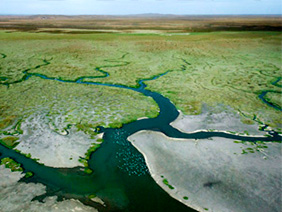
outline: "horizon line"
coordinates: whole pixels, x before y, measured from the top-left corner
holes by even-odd
[[[165,16],[281,16],[282,19],[282,14],[240,14],[182,14],[164,13],[145,13],[127,14],[53,14],[35,13],[33,14],[0,14],[0,16],[56,16],[54,15],[59,16],[137,16],[141,15],[146,16],[154,15]]]

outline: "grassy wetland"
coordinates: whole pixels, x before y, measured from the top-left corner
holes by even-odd
[[[246,140],[256,145],[256,141],[265,142],[276,141],[272,155],[262,157],[277,159],[280,146],[282,128],[281,47],[282,35],[279,17],[188,17],[171,18],[113,17],[90,17],[39,16],[23,17],[1,16],[0,21],[0,103],[0,157],[1,161],[0,176],[9,175],[8,169],[29,173],[25,183],[38,183],[38,194],[32,193],[32,197],[38,198],[27,207],[32,207],[41,198],[64,209],[68,204],[82,208],[86,211],[116,211],[161,210],[165,208],[181,211],[191,210],[182,203],[201,211],[205,205],[202,200],[197,203],[197,196],[193,196],[193,191],[181,190],[184,180],[179,183],[173,175],[163,179],[159,176],[153,175],[154,181],[160,181],[161,190],[151,178],[149,174],[159,173],[167,177],[167,172],[170,162],[160,170],[154,164],[167,155],[177,154],[164,149],[162,153],[151,153],[150,142],[137,144],[139,152],[127,141],[127,137],[141,130],[158,130],[171,138],[165,138],[159,135],[161,142],[156,148],[164,148],[161,143],[169,140],[168,148],[175,140],[171,137],[196,140],[203,139],[201,143],[210,143],[214,136],[231,139],[221,141],[228,148]],[[159,192],[161,201],[155,204],[136,192],[147,185],[151,185],[152,189],[144,189],[149,193]],[[57,185],[61,176],[65,176],[67,183],[72,184],[79,179],[77,186],[71,187]],[[222,210],[217,200],[209,200],[209,206]],[[180,195],[169,194],[180,201],[179,203],[164,192],[178,192],[180,188]],[[0,211],[6,203],[1,198],[5,192],[0,192]],[[153,133],[150,137],[140,134],[149,141],[157,136]],[[182,160],[181,155],[172,160],[176,164]],[[99,204],[86,197],[97,196]],[[175,124],[169,125],[179,114],[177,110],[181,113]],[[181,141],[177,140],[177,149],[181,149]],[[54,195],[65,200],[58,203]],[[179,165],[180,169],[187,165],[182,161]],[[147,200],[148,208],[140,207]],[[214,148],[213,153],[224,150]],[[128,185],[136,183],[136,187],[132,188]],[[255,157],[247,160],[257,160],[260,156]],[[209,157],[210,152],[203,151]],[[238,170],[244,169],[238,165]],[[190,174],[189,180],[194,179]],[[106,202],[107,207],[101,206]]]

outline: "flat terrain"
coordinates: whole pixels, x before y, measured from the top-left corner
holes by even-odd
[[[68,32],[66,33],[92,33],[103,32],[103,30],[113,31],[118,30],[126,32],[135,32],[141,30],[158,30],[172,32],[198,32],[221,31],[267,31],[281,31],[281,16],[233,16],[190,16],[168,15],[145,14],[143,15],[121,16],[67,16],[45,15],[23,16],[0,16],[0,28],[5,29],[12,29],[26,31],[35,31],[41,29],[49,29],[48,31],[56,33],[65,31],[62,29],[80,29],[80,32],[76,31]]]
[[[185,133],[190,133],[195,131],[224,132],[234,135],[270,137],[274,130],[278,134],[282,133],[281,40],[281,17],[273,16],[211,16],[162,16],[149,15],[116,17],[110,16],[0,16],[0,78],[0,145],[14,150],[15,154],[24,155],[48,167],[80,169],[79,175],[91,176],[91,157],[96,150],[98,155],[99,148],[109,148],[110,157],[117,158],[112,151],[122,149],[118,154],[131,154],[126,137],[134,131],[127,124],[140,121],[141,125],[151,118],[157,118],[160,114],[161,106],[154,96],[158,93],[169,99],[181,113],[178,119],[170,125]],[[146,162],[155,180],[171,195],[185,204],[202,211],[207,207],[215,211],[226,209],[226,205],[229,200],[235,210],[256,210],[258,205],[254,202],[248,206],[247,201],[243,201],[240,209],[232,203],[232,193],[225,202],[220,199],[228,189],[226,185],[231,179],[233,187],[240,186],[244,187],[246,194],[238,194],[238,200],[252,198],[254,185],[248,180],[242,182],[232,178],[234,172],[250,171],[244,176],[251,179],[260,174],[259,161],[269,175],[265,175],[265,184],[259,188],[258,192],[269,186],[269,192],[282,186],[279,180],[274,186],[270,183],[277,175],[280,144],[274,143],[262,149],[255,144],[234,143],[234,139],[219,138],[209,139],[200,139],[200,148],[196,147],[198,141],[186,139],[182,147],[182,140],[166,137],[160,133],[153,133],[146,131],[132,136],[131,141],[136,140],[134,144],[146,158]],[[47,203],[29,201],[36,196],[45,194],[47,185],[34,184],[25,208],[50,207],[85,207],[75,197],[59,203],[53,194],[46,199]],[[209,179],[213,167],[220,167],[230,153],[231,162],[235,164],[234,170],[228,171],[230,178],[223,178],[223,170],[213,177],[223,183],[219,185],[219,190],[211,190],[209,194],[217,193],[212,199],[207,193],[207,202],[202,202],[195,193],[204,192],[213,186],[197,187]],[[19,195],[24,195],[25,184],[17,182],[21,174],[8,173],[7,167],[0,166],[0,176],[12,176],[2,187],[8,187],[0,193],[0,210],[12,211],[21,206],[15,205],[9,209],[2,197],[14,189],[19,189]],[[1,151],[2,165],[9,163],[13,171],[23,172],[23,168]],[[115,141],[116,149],[110,149],[108,143],[103,146],[103,133],[108,134],[103,128],[112,128],[115,137],[106,137],[111,141]],[[202,167],[191,173],[187,179],[169,173],[193,170],[193,165]],[[183,187],[186,181],[192,182],[197,178],[197,174],[203,176],[195,187]],[[143,159],[136,156],[135,160],[141,164],[136,173],[146,172],[146,166],[142,164]],[[269,194],[262,197],[266,209],[272,208]],[[118,168],[111,164],[115,171],[106,170],[102,163],[100,173],[116,173]],[[55,169],[63,172],[71,180],[72,169]],[[208,162],[217,154],[221,155],[212,163],[202,162],[201,153]],[[170,193],[170,188],[175,186],[179,193]],[[252,160],[255,167],[249,170],[247,165]],[[186,162],[194,158],[194,162],[187,166]],[[168,118],[171,111],[163,110]],[[276,197],[274,207],[279,208]],[[167,155],[175,158],[167,161]],[[160,143],[152,145],[158,139]],[[216,144],[221,143],[225,149]]]
[[[2,100],[3,116],[12,119],[34,108],[54,108],[47,113],[73,113],[66,118],[72,123],[79,123],[80,110],[84,110],[87,117],[93,111],[91,105],[95,100],[96,114],[105,114],[102,110],[116,111],[117,115],[111,117],[114,124],[121,123],[117,118],[131,120],[135,117],[156,116],[158,110],[152,101],[146,99],[144,103],[132,106],[128,110],[123,109],[134,102],[128,100],[128,91],[122,91],[126,100],[121,102],[122,94],[118,98],[115,93],[117,89],[96,87],[97,92],[93,93],[93,86],[83,85],[64,84],[39,79],[35,75],[28,81],[20,83],[26,77],[26,72],[40,74],[48,77],[72,81],[85,77],[83,81],[117,84],[136,87],[138,79],[147,79],[168,71],[167,75],[153,81],[146,82],[150,90],[157,91],[170,99],[181,110],[186,114],[200,114],[203,103],[212,106],[220,104],[230,107],[241,113],[243,121],[252,123],[255,115],[256,120],[275,128],[280,129],[281,121],[280,113],[281,105],[281,86],[272,83],[281,76],[281,54],[280,50],[281,32],[231,32],[193,33],[189,35],[178,35],[164,36],[158,35],[104,34],[86,34],[68,35],[41,33],[26,33],[1,31],[1,51],[6,57],[1,59]],[[265,99],[271,103],[274,107],[269,106],[258,97],[263,91],[268,91]],[[109,126],[107,119],[96,117],[97,125]],[[134,114],[130,116],[119,113],[122,108],[125,113],[134,110],[141,115]],[[50,98],[61,99],[55,105]],[[133,93],[130,98],[143,98]],[[102,93],[107,91],[111,93],[112,98]],[[23,94],[27,97],[23,99],[15,96]],[[21,113],[23,104],[28,104]],[[68,105],[68,109],[64,111],[64,104]],[[88,122],[86,117],[81,123]],[[91,101],[88,95],[93,95]],[[33,96],[35,90],[39,91]],[[103,107],[104,102],[108,102]]]
[[[266,144],[240,143],[236,143],[232,140],[228,139],[215,137],[211,139],[190,140],[169,138],[160,133],[149,131],[140,131],[129,138],[135,147],[145,155],[151,173],[156,182],[166,191],[183,203],[200,211],[232,211],[238,211],[242,212],[255,211],[261,212],[268,211],[281,211],[281,198],[280,194],[281,182],[280,164],[281,160],[281,144],[277,143]],[[255,153],[242,154],[242,149],[254,149]],[[169,182],[169,187],[165,182]]]

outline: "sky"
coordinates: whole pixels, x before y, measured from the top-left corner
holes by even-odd
[[[73,15],[116,15],[139,14],[149,13],[172,14],[182,14],[186,15],[205,14],[228,14],[232,15],[239,14],[282,14],[282,0],[0,0],[0,14],[20,14],[24,15],[35,14],[50,14]]]

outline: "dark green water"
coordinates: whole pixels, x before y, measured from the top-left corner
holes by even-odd
[[[249,137],[239,136],[218,132],[201,132],[188,134],[180,132],[169,125],[169,123],[176,119],[179,114],[174,105],[168,99],[157,93],[147,90],[144,81],[156,79],[169,72],[147,79],[138,81],[139,88],[133,88],[121,85],[117,85],[95,82],[87,82],[86,80],[93,77],[81,77],[73,81],[54,78],[35,73],[28,73],[31,69],[23,71],[25,75],[22,79],[14,82],[13,83],[19,83],[32,77],[38,77],[48,80],[53,80],[68,83],[88,84],[95,85],[116,87],[122,89],[130,89],[143,94],[154,99],[160,108],[160,112],[157,118],[139,120],[128,124],[123,125],[120,129],[109,129],[101,128],[100,132],[104,132],[104,141],[99,149],[91,155],[89,162],[89,166],[94,172],[90,175],[86,174],[78,168],[68,169],[59,169],[43,166],[28,158],[12,150],[0,145],[0,149],[1,157],[9,157],[19,162],[26,171],[30,171],[34,173],[34,177],[23,180],[27,182],[35,182],[42,183],[48,187],[47,195],[57,195],[64,198],[76,198],[86,204],[96,207],[101,211],[125,211],[144,212],[149,211],[156,212],[171,211],[175,212],[190,211],[194,211],[171,197],[157,185],[150,175],[143,156],[127,140],[128,136],[141,130],[153,130],[160,131],[171,137],[196,139],[214,137],[224,137],[238,140],[253,141],[281,141],[281,137],[276,132],[269,132],[271,137]],[[107,208],[101,207],[86,198],[91,194],[95,194],[106,202]],[[102,77],[107,77],[108,73],[100,69],[95,69],[105,75]],[[49,61],[44,61],[44,65],[48,65]],[[46,195],[36,198],[43,199]],[[41,66],[36,66],[34,70]],[[5,83],[8,85],[12,83]]]
[[[270,106],[278,110],[282,111],[282,109],[281,105],[276,104],[270,101],[269,99],[265,98],[268,93],[272,93],[281,94],[281,91],[273,90],[265,90],[267,91],[262,91],[260,95],[259,96],[260,99],[269,106]],[[271,83],[273,85],[278,87],[282,87],[280,84],[277,84],[281,81],[282,77],[278,77],[275,81]],[[281,101],[280,102],[281,104]]]

